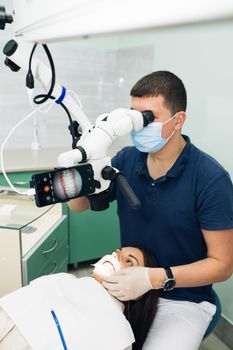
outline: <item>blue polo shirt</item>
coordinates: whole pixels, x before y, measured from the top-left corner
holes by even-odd
[[[187,136],[182,136],[186,139],[186,144],[181,154],[166,175],[154,180],[150,177],[147,166],[147,154],[140,152],[134,147],[127,147],[120,151],[112,160],[112,165],[124,173],[129,183],[141,201],[141,209],[133,210],[114,183],[111,187],[111,200],[117,199],[117,205],[120,224],[122,246],[137,246],[146,248],[153,252],[157,259],[160,267],[165,267],[189,264],[207,257],[207,248],[201,230],[225,230],[233,228],[233,189],[230,177],[224,168],[215,160],[192,144]],[[161,291],[161,297],[172,299],[198,302],[205,301],[214,302],[211,285],[199,287],[177,288],[168,292]]]

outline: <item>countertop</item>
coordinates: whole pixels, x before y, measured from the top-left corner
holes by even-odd
[[[29,171],[42,170],[40,169],[47,170],[52,169],[58,166],[57,159],[58,155],[64,152],[71,150],[72,149],[68,149],[56,147],[57,148],[51,148],[36,150],[27,149],[13,150],[5,150],[3,154],[4,166],[6,172],[16,172]],[[112,157],[116,153],[118,149],[113,146],[109,147],[108,154]],[[0,171],[1,174],[1,168]]]
[[[47,148],[49,149],[32,150],[28,149],[12,150],[5,150],[3,154],[4,166],[6,172],[11,172],[32,171],[44,169],[43,170],[51,169],[57,166],[57,158],[59,154],[63,152],[68,151],[68,149],[60,148]]]

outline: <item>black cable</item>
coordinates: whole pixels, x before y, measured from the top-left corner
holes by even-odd
[[[42,44],[48,58],[51,70],[52,75],[50,88],[47,94],[40,94],[36,96],[35,96],[33,100],[35,104],[41,104],[45,102],[49,99],[52,94],[55,84],[56,76],[55,72],[55,68],[51,53],[50,52],[46,44]],[[26,86],[31,89],[34,88],[34,78],[32,72],[31,65],[32,67],[32,60],[34,52],[38,44],[34,44],[34,45],[31,52],[29,60],[29,67],[28,72],[26,78]]]
[[[30,55],[29,62],[29,67],[28,72],[26,76],[26,85],[29,89],[33,89],[34,87],[34,79],[31,68],[32,58],[37,45],[38,44],[34,44],[33,48]]]
[[[73,149],[76,148],[77,139],[75,135],[75,132],[73,126],[73,121],[71,117],[70,113],[67,107],[61,102],[60,104],[61,106],[65,111],[66,112],[69,119],[70,124],[70,128],[69,129],[71,134],[72,140],[72,147]]]
[[[51,81],[51,85],[49,90],[47,94],[39,94],[35,96],[33,100],[35,104],[41,104],[45,102],[49,99],[55,100],[56,99],[52,94],[55,84],[56,76],[55,71],[55,67],[52,56],[46,44],[42,45],[47,55],[50,64],[52,77]],[[26,79],[26,84],[28,88],[34,88],[34,80],[31,68],[32,62],[32,58],[35,50],[38,44],[34,44],[34,45],[31,52],[29,60],[29,67]],[[72,148],[75,148],[77,141],[77,137],[75,136],[75,132],[73,126],[73,121],[69,111],[67,107],[61,101],[60,105],[65,111],[69,119],[70,127],[70,131],[72,138]]]
[[[36,96],[35,96],[33,100],[35,104],[41,104],[47,101],[52,95],[53,90],[55,85],[56,76],[55,75],[55,68],[53,60],[50,52],[46,44],[44,44],[42,45],[46,53],[49,60],[50,65],[51,69],[52,76],[50,89],[49,90],[47,94],[40,94]]]
[[[34,44],[34,45],[31,52],[29,60],[29,71],[31,71],[32,58],[35,50],[37,46],[37,44]]]
[[[76,148],[77,139],[75,135],[75,132],[73,128],[73,121],[70,113],[68,109],[65,104],[61,102],[59,105],[63,108],[67,115],[69,120],[70,127],[70,131],[72,138],[72,148]],[[57,99],[55,97],[51,95],[49,98],[53,100]]]

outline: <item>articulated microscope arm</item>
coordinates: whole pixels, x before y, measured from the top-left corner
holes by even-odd
[[[18,38],[8,41],[3,50],[3,52],[11,62],[18,66],[18,69],[22,68],[27,73],[29,66],[29,60],[34,43],[25,42],[22,38]],[[76,101],[73,97],[69,95],[65,95],[63,102],[67,107],[71,113],[78,121],[82,129],[83,134],[88,133],[92,129],[92,125]],[[33,57],[31,70],[32,70],[33,77],[39,81],[46,92],[49,90],[51,82],[52,77],[51,70],[42,61],[35,57]],[[56,83],[53,90],[53,95],[58,99],[62,92],[62,86]]]
[[[56,100],[63,98],[62,102],[77,121],[81,128],[82,134],[77,143],[76,148],[70,151],[60,154],[58,158],[58,165],[63,169],[78,166],[75,170],[60,170],[61,176],[54,175],[53,172],[44,175],[38,179],[39,187],[35,186],[37,204],[43,205],[51,204],[56,201],[65,201],[83,195],[80,189],[83,185],[90,169],[82,173],[84,167],[80,167],[85,164],[91,166],[93,180],[90,192],[86,191],[84,194],[97,194],[103,192],[108,189],[112,178],[107,175],[103,175],[103,170],[111,166],[111,160],[107,153],[109,147],[114,141],[118,137],[129,134],[132,131],[137,131],[154,120],[153,113],[149,111],[142,113],[136,110],[124,109],[117,109],[108,114],[104,114],[98,117],[94,128],[75,99],[71,96],[64,93],[64,87],[55,83],[52,94]],[[4,46],[4,53],[10,62],[14,64],[16,68],[23,68],[27,73],[29,65],[29,60],[32,50],[33,44],[18,40],[11,40]],[[31,65],[31,70],[33,75],[41,84],[47,92],[51,85],[52,74],[49,68],[37,58],[33,58]],[[44,189],[50,193],[44,193],[43,204],[39,200],[40,192]],[[41,184],[42,179],[46,179],[47,183]],[[125,181],[122,187],[126,188]],[[54,193],[57,189],[58,195]],[[86,188],[90,185],[89,181]],[[128,193],[127,188],[124,192]],[[76,185],[79,181],[79,186]]]

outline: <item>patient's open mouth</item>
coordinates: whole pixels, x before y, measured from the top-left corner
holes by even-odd
[[[97,271],[98,269],[99,273],[110,274],[114,273],[118,271],[120,267],[120,263],[118,257],[114,252],[112,255],[107,255],[105,256],[99,261],[95,264],[94,263],[95,271]]]
[[[114,265],[111,261],[107,260],[109,261],[105,261],[103,265],[110,264],[112,268],[114,271],[115,273],[116,269]]]

